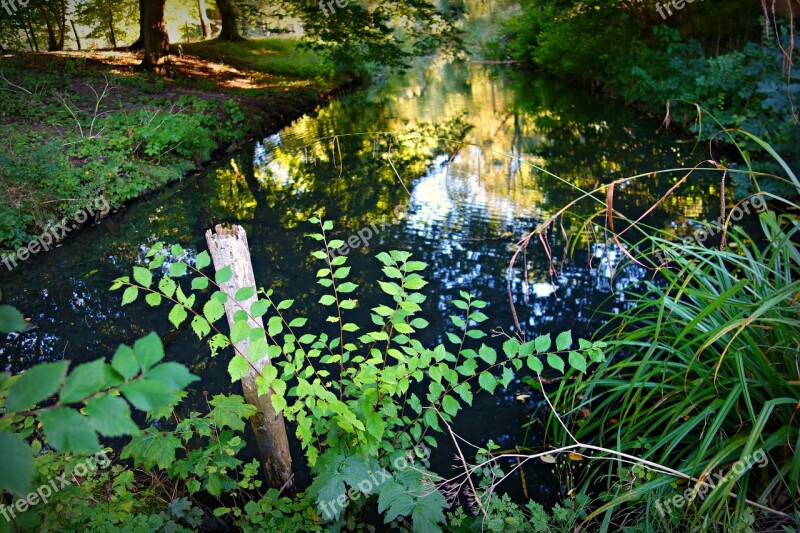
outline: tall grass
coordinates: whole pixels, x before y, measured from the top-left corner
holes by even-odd
[[[651,266],[657,275],[630,290],[631,306],[612,318],[602,339],[609,344],[608,358],[591,376],[567,376],[550,396],[560,413],[548,422],[548,433],[564,446],[579,441],[631,454],[685,474],[690,481],[641,464],[635,466],[615,459],[588,461],[579,489],[598,497],[589,517],[604,528],[636,525],[636,531],[784,531],[783,527],[800,523],[798,484],[800,477],[800,273],[799,217],[769,210],[759,215],[759,228],[749,233],[741,228],[729,228],[722,248],[677,244],[673,235],[634,224],[640,239],[634,243],[625,232],[617,232],[612,240],[628,251],[630,260]],[[660,250],[672,259],[661,268],[649,258],[652,250]],[[678,503],[688,489],[698,491],[690,502]],[[783,163],[789,182],[798,183],[793,171]],[[607,217],[612,213],[613,187],[609,188]],[[771,198],[797,209],[790,198]]]

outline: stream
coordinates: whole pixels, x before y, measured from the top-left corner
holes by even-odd
[[[565,236],[575,237],[584,219],[600,212],[601,204],[588,200],[575,204],[572,217],[552,226],[545,237],[550,253],[535,239],[511,270],[508,265],[519,240],[586,190],[622,177],[695,164],[709,156],[684,138],[659,128],[661,121],[643,118],[617,101],[590,94],[584,89],[505,65],[436,65],[371,85],[318,109],[271,136],[219,157],[213,165],[70,236],[63,246],[24,263],[10,273],[0,264],[0,284],[6,303],[16,306],[31,320],[32,330],[0,340],[0,369],[17,373],[37,363],[65,358],[79,362],[112,355],[117,346],[156,331],[167,344],[167,359],[187,364],[203,381],[190,388],[185,408],[203,409],[203,393],[242,392],[230,382],[225,355],[213,357],[188,327],[175,332],[167,319],[168,308],[151,309],[141,300],[122,308],[120,292],[108,292],[113,279],[130,274],[133,266],[144,262],[147,249],[159,240],[182,245],[190,256],[205,250],[204,232],[217,223],[237,223],[246,229],[258,284],[273,288],[280,299],[295,298],[294,312],[316,324],[324,320],[314,276],[320,264],[309,256],[316,243],[304,236],[315,229],[306,220],[319,212],[336,224],[331,236],[344,240],[362,232],[350,254],[351,280],[366,288],[352,321],[368,320],[368,311],[382,299],[374,280],[382,279],[376,253],[393,249],[407,250],[429,265],[423,315],[430,323],[420,339],[427,346],[444,341],[446,332],[456,330],[448,317],[456,312],[451,302],[465,290],[488,302],[486,328],[511,333],[517,330],[508,297],[512,295],[518,320],[528,337],[572,329],[574,338],[589,337],[626,303],[623,290],[653,274],[635,265],[617,269],[623,254],[603,237],[602,217],[595,221],[595,238],[577,237],[571,256],[564,255]],[[546,404],[518,376],[505,391],[500,386],[493,397],[482,393],[458,415],[454,429],[466,440],[481,446],[491,439],[503,449],[539,445]],[[647,219],[650,225],[678,230],[692,220],[716,219],[718,181],[698,175]],[[616,188],[615,208],[632,218],[642,215],[682,174],[647,175]],[[554,501],[560,488],[549,464],[525,466],[527,492],[543,504]],[[440,435],[432,469],[447,474],[454,450],[449,436]],[[517,472],[504,487],[517,496],[522,488]],[[295,464],[304,462],[294,441]],[[307,484],[307,473],[299,473],[298,485]]]

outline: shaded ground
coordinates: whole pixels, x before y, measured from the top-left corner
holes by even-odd
[[[116,206],[158,188],[209,161],[216,152],[236,147],[249,136],[273,131],[318,105],[349,81],[314,54],[298,49],[296,39],[267,39],[231,44],[214,41],[176,46],[179,51],[157,75],[138,72],[141,55],[118,51],[93,51],[11,55],[0,58],[0,220],[0,253],[24,246],[53,222],[101,195]]]

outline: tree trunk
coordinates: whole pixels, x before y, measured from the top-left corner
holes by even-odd
[[[39,5],[42,16],[45,23],[48,35],[48,51],[59,51],[63,50],[64,44],[64,36],[62,31],[60,36],[56,36],[54,21],[52,19],[43,1],[38,4]]]
[[[272,404],[269,393],[259,396],[256,378],[271,364],[268,356],[258,361],[251,363],[249,373],[241,379],[245,400],[257,408],[256,414],[250,419],[259,450],[268,485],[273,488],[287,489],[293,493],[291,463],[288,440],[283,415],[276,413]],[[235,313],[241,309],[250,310],[252,305],[258,300],[255,295],[243,301],[236,301],[233,296],[242,288],[256,288],[246,233],[239,225],[227,228],[217,225],[215,235],[210,229],[206,233],[206,239],[214,266],[217,272],[229,265],[233,273],[230,280],[220,285],[220,289],[228,295],[225,309],[229,324],[233,329]],[[261,340],[266,342],[263,319],[250,317],[248,324],[253,328],[259,328]],[[253,335],[234,345],[238,353],[248,354],[248,349]]]
[[[109,16],[108,21],[110,33],[109,34],[109,39],[113,49],[117,49],[117,44],[114,26],[114,20],[113,11],[109,10]]]
[[[77,44],[78,50],[81,51],[81,44],[80,40],[74,21],[70,20],[70,23],[72,27],[75,37]]]
[[[206,7],[205,0],[197,0],[199,13],[199,18],[202,35],[203,40],[206,40],[209,36],[209,31],[208,22],[206,16]]]
[[[139,0],[140,12],[141,30],[143,41],[144,57],[141,66],[144,70],[152,71],[157,67],[160,59],[169,54],[169,38],[164,20],[164,12],[166,0]]]
[[[145,25],[143,16],[145,8],[144,6],[145,0],[139,0],[139,11],[140,17],[139,22],[140,30],[138,39],[134,43],[129,46],[129,51],[138,51],[144,49],[145,33]]]
[[[222,24],[219,40],[228,41],[242,41],[245,39],[238,33],[237,24],[237,14],[231,0],[217,0],[216,4],[221,16]]]
[[[28,30],[30,33],[30,37],[28,37],[32,40],[33,50],[37,53],[41,52],[36,37],[34,29],[30,20],[28,20]]]

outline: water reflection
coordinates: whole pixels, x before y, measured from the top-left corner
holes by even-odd
[[[362,316],[381,299],[374,283],[381,273],[374,254],[393,248],[408,250],[429,265],[425,317],[431,322],[423,342],[442,342],[452,327],[447,318],[460,290],[468,290],[487,302],[491,326],[513,333],[515,327],[508,300],[509,285],[519,320],[528,335],[572,329],[575,336],[589,336],[604,321],[598,311],[616,312],[625,305],[621,292],[650,274],[644,269],[621,262],[622,253],[595,228],[596,237],[578,236],[572,255],[564,254],[565,237],[576,236],[600,206],[591,200],[580,202],[544,236],[551,254],[537,241],[526,249],[513,269],[508,266],[519,239],[577,197],[576,187],[586,190],[621,177],[680,165],[689,155],[671,136],[654,134],[657,123],[638,119],[631,110],[555,82],[503,68],[446,66],[431,69],[343,98],[232,157],[224,155],[213,168],[109,218],[38,261],[0,278],[8,302],[19,307],[36,327],[21,335],[11,335],[0,347],[0,366],[15,373],[39,361],[65,358],[81,361],[111,354],[120,341],[129,343],[155,329],[167,342],[168,358],[187,364],[203,376],[202,387],[212,393],[231,390],[224,355],[213,359],[187,328],[172,333],[165,308],[151,311],[142,302],[120,309],[120,294],[107,292],[113,278],[129,274],[132,266],[145,263],[144,252],[157,240],[180,244],[192,253],[205,248],[203,233],[215,223],[239,223],[247,230],[258,281],[281,295],[297,299],[296,310],[319,324],[312,303],[319,299],[306,220],[319,212],[336,223],[333,238],[345,238],[369,224],[388,221],[374,238],[351,254],[353,281],[366,290],[358,311]],[[543,417],[540,399],[514,400],[530,389],[517,378],[504,393],[476,398],[475,406],[459,417],[456,429],[469,441],[482,445],[490,438],[507,449],[524,443],[524,425],[535,411]],[[716,182],[699,174],[647,220],[655,227],[681,227],[694,218],[714,220]],[[640,215],[683,174],[653,174],[618,188],[614,207],[633,218]],[[547,464],[527,470],[529,486],[545,496],[554,489]],[[437,457],[440,467],[449,464],[451,450],[445,442]],[[188,399],[200,405],[201,388],[196,388]],[[405,215],[393,215],[398,204]]]

